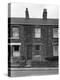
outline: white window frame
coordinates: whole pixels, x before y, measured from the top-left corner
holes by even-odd
[[[12,48],[12,55],[13,55],[13,47],[11,46],[15,45],[18,45],[19,47],[19,51],[20,53],[20,49],[21,43],[9,43],[8,46],[9,44]],[[17,57],[20,57],[21,55],[21,54],[18,56],[16,56]],[[14,58],[15,56],[14,56],[13,56]]]
[[[19,39],[19,28],[15,27],[13,27],[12,30],[12,35],[11,39]],[[15,32],[14,30],[15,28]],[[14,35],[14,33],[15,33],[15,34]]]
[[[53,29],[53,38],[58,38],[58,34],[58,28],[54,28]],[[57,29],[56,31],[55,29],[56,29]]]
[[[41,38],[41,28],[37,27],[35,29],[35,38]]]
[[[55,45],[53,46],[53,56],[58,56],[58,45]],[[57,51],[56,51],[56,47],[57,47]],[[56,53],[57,52],[57,53]]]
[[[18,45],[19,46],[19,50],[17,51],[14,50],[14,46],[13,48],[13,57],[20,57],[21,55],[20,50],[20,46]],[[13,45],[15,46],[17,45]]]

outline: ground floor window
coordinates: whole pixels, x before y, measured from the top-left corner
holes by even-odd
[[[40,56],[40,45],[34,45],[33,57],[33,58],[37,58],[36,59]]]
[[[35,45],[35,55],[41,55],[39,54],[40,52],[40,45]]]
[[[53,56],[58,56],[58,46],[56,45],[54,46],[53,47]]]
[[[19,51],[19,46],[17,45],[14,46],[14,51]]]
[[[40,45],[36,45],[35,48],[36,50],[40,50]]]
[[[13,57],[19,57],[20,55],[20,46],[18,45],[13,45]]]
[[[43,59],[41,49],[41,45],[37,44],[33,46],[33,58],[32,56],[33,61],[42,61]]]

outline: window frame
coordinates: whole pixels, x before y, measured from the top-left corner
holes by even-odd
[[[58,45],[53,45],[53,50],[53,56],[56,56],[54,52],[56,52],[54,50],[56,50],[55,48],[57,47],[57,55],[58,57]]]
[[[20,52],[21,48],[20,50],[20,45],[13,45],[12,47],[12,51],[13,57],[20,57],[21,55],[21,50]],[[15,50],[14,49],[15,46],[19,46],[19,50],[17,51]],[[17,53],[18,51],[19,54],[19,56],[14,56],[14,52]]]
[[[35,45],[35,50],[39,51],[40,49],[40,45]]]
[[[59,28],[55,27],[53,29],[53,38],[56,38],[54,39],[58,38],[58,29]],[[55,35],[56,31],[55,33],[54,29],[57,29],[57,33],[55,37]]]
[[[14,45],[14,51],[19,51],[19,45]],[[18,50],[17,48],[18,46]]]
[[[34,28],[34,38],[39,39],[41,38],[41,27],[36,27]],[[39,35],[39,36],[36,36]],[[38,30],[39,30],[39,31]],[[38,32],[37,31],[38,31]]]
[[[19,39],[19,32],[19,27],[15,27],[15,25],[12,29],[12,37],[10,38],[15,39]],[[17,33],[18,35],[18,36],[13,36],[14,32],[13,30],[14,28],[18,30],[15,31],[15,35]],[[16,31],[17,31],[17,32],[16,32]]]

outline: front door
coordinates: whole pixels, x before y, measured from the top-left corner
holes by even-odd
[[[32,59],[32,45],[27,45],[27,60]]]

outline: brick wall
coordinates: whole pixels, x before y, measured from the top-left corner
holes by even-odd
[[[27,59],[27,45],[32,45],[32,50],[31,48],[32,52],[31,50],[32,54],[31,52],[32,56],[36,51],[35,50],[35,45],[40,45],[40,55],[45,56],[52,56],[53,54],[53,50],[52,46],[53,48],[52,43],[54,42],[53,37],[53,33],[52,29],[53,31],[53,26],[49,25],[51,26],[47,25],[37,25],[39,26],[31,25],[27,25],[21,24],[23,25],[12,25],[10,26],[11,28],[10,27],[11,33],[11,37],[12,35],[12,26],[13,28],[15,26],[19,28],[19,36],[20,34],[19,39],[14,40],[16,39],[12,39],[9,41],[13,43],[14,42],[19,43],[17,42],[21,42],[21,55],[24,55]],[[41,38],[39,39],[37,39],[34,37],[35,33],[35,27],[40,27],[41,29]]]

